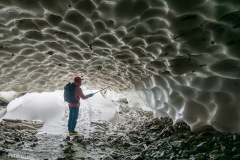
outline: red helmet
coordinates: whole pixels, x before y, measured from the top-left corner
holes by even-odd
[[[81,83],[82,79],[79,77],[75,77],[74,79],[74,83],[75,82],[79,84]]]

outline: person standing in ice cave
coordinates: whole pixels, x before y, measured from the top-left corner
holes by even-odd
[[[80,86],[81,86],[82,80],[80,77],[75,77],[73,83],[69,83],[65,86],[64,91],[64,98],[68,103],[69,109],[68,129],[69,135],[76,135],[79,133],[75,131],[75,129],[77,122],[79,112],[80,102],[80,98],[85,99],[86,99],[93,96],[94,95],[93,93],[86,95],[84,95],[82,90]],[[66,93],[67,95],[67,96],[65,95]],[[67,98],[65,98],[65,97],[69,97]]]

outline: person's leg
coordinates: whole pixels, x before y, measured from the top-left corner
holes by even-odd
[[[68,131],[71,132],[72,132],[72,128],[73,116],[73,109],[72,108],[74,107],[69,107],[69,113],[68,126]]]
[[[79,111],[79,107],[69,107],[69,113],[68,128],[69,133],[70,132],[74,132],[75,130],[75,129],[77,122]]]
[[[77,122],[79,111],[79,107],[74,107],[73,116],[72,125],[72,129],[71,127],[73,133],[75,131],[75,129]]]

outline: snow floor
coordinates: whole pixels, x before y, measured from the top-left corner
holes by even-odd
[[[31,93],[29,93],[10,102],[7,107],[7,111],[5,115],[0,119],[12,119],[35,120],[43,120],[44,124],[43,128],[39,132],[39,134],[48,133],[46,134],[68,135],[67,129],[68,115],[69,114],[68,105],[63,99],[63,91],[57,91],[55,92]],[[108,121],[114,123],[121,122],[122,118],[118,113],[119,108],[119,104],[106,99],[100,94],[102,93],[97,93],[92,97],[86,100],[81,100],[80,103],[81,103],[78,121],[76,128],[76,130],[88,136],[89,131],[91,122],[104,121]],[[94,91],[84,91],[85,94],[96,92]]]

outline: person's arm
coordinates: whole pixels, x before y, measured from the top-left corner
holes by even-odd
[[[80,97],[83,99],[86,99],[90,97],[88,95],[84,95],[81,88],[77,88],[77,92],[79,93],[77,93],[79,96]]]

